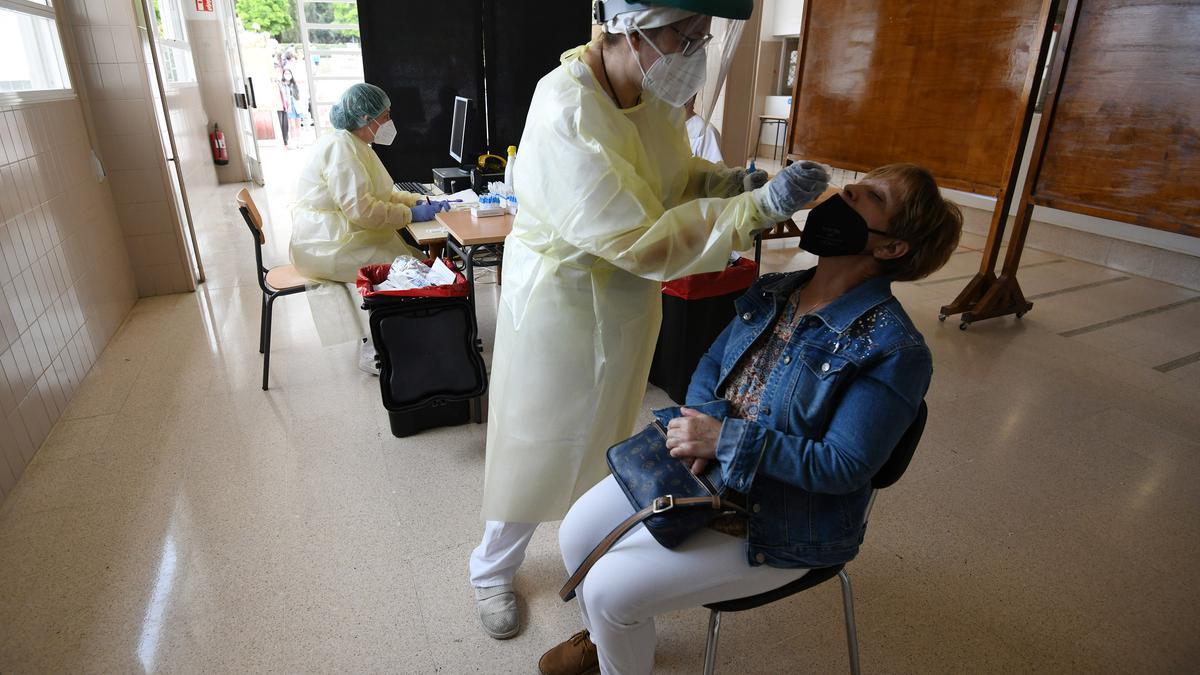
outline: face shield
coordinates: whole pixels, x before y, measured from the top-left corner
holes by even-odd
[[[739,44],[745,24],[744,20],[713,17],[707,33],[713,35],[704,49],[706,57],[706,80],[695,97],[694,112],[707,123],[719,129],[723,120],[719,117],[714,120],[714,115],[718,108],[718,103],[723,101],[726,80],[736,49]],[[703,156],[709,148],[704,146],[715,142],[713,134],[705,134],[702,145],[697,154]]]

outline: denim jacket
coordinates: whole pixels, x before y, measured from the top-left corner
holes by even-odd
[[[871,481],[916,415],[931,380],[932,359],[924,340],[892,293],[889,279],[876,277],[860,284],[823,308],[798,319],[800,323],[765,382],[757,421],[729,417],[724,420],[715,453],[728,487],[746,495],[751,518],[748,524],[748,559],[751,565],[764,564],[779,567],[821,567],[846,562],[856,555],[865,533],[864,517],[871,490]],[[737,363],[763,333],[769,332],[791,293],[813,276],[813,270],[762,276],[736,303],[737,315],[702,358],[688,389],[687,402],[694,405],[719,399]]]

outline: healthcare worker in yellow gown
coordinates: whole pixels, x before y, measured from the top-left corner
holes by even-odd
[[[323,136],[308,150],[308,160],[298,180],[297,199],[292,211],[293,228],[289,255],[298,272],[312,282],[306,294],[324,346],[362,338],[364,342],[358,365],[374,374],[374,352],[361,327],[361,311],[346,284],[355,281],[358,269],[371,263],[390,263],[399,255],[425,257],[401,238],[397,231],[412,222],[431,220],[445,204],[425,204],[423,196],[399,190],[371,145],[391,145],[397,133],[390,117],[390,99],[378,86],[362,83],[350,86],[331,109],[330,121],[335,130]]]
[[[698,91],[705,76],[705,47],[713,13],[738,21],[750,17],[752,0],[673,0],[670,5],[606,1],[605,35],[562,56],[561,65],[539,81],[532,100],[515,171],[515,191],[520,205],[511,235],[506,239],[491,381],[482,516],[486,522],[483,540],[470,556],[470,578],[484,632],[500,640],[520,631],[512,580],[537,523],[561,519],[575,499],[608,474],[604,450],[631,433],[641,406],[661,318],[661,281],[725,268],[731,252],[752,247],[754,234],[791,215],[825,189],[829,176],[815,163],[792,164],[767,184],[765,174],[729,168],[692,157],[682,106]],[[708,10],[707,14],[687,10],[689,4]]]

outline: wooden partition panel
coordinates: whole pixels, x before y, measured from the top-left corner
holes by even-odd
[[[910,161],[929,167],[941,185],[989,195],[998,195],[1007,183],[1011,152],[1020,136],[1031,62],[1037,60],[1044,0],[952,0],[945,2],[902,0],[809,0],[792,116],[790,149],[793,155],[856,170],[867,170],[889,162]]]
[[[1033,203],[1200,237],[1200,2],[1107,0],[1081,0],[1053,116],[1049,119],[1043,159],[1033,191]]]

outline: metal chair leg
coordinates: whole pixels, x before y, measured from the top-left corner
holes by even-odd
[[[852,675],[860,675],[860,666],[858,645],[851,584],[846,572],[843,568],[838,574],[842,589],[850,667]]]
[[[715,668],[715,662],[717,646],[719,635],[721,616],[721,612],[710,610],[710,617],[708,633],[705,654],[704,675],[713,675]]]
[[[263,326],[264,332],[263,373],[262,390],[268,390],[268,380],[270,356],[270,351],[273,302],[276,296],[271,296],[266,300]]]
[[[761,145],[762,133],[764,125],[765,120],[760,117],[760,124],[758,128],[758,133],[755,138],[754,149],[754,156],[752,161],[758,158]]]
[[[262,355],[265,351],[265,333],[266,311],[266,306],[267,298],[265,292],[261,298],[260,321],[260,344],[259,351]]]

